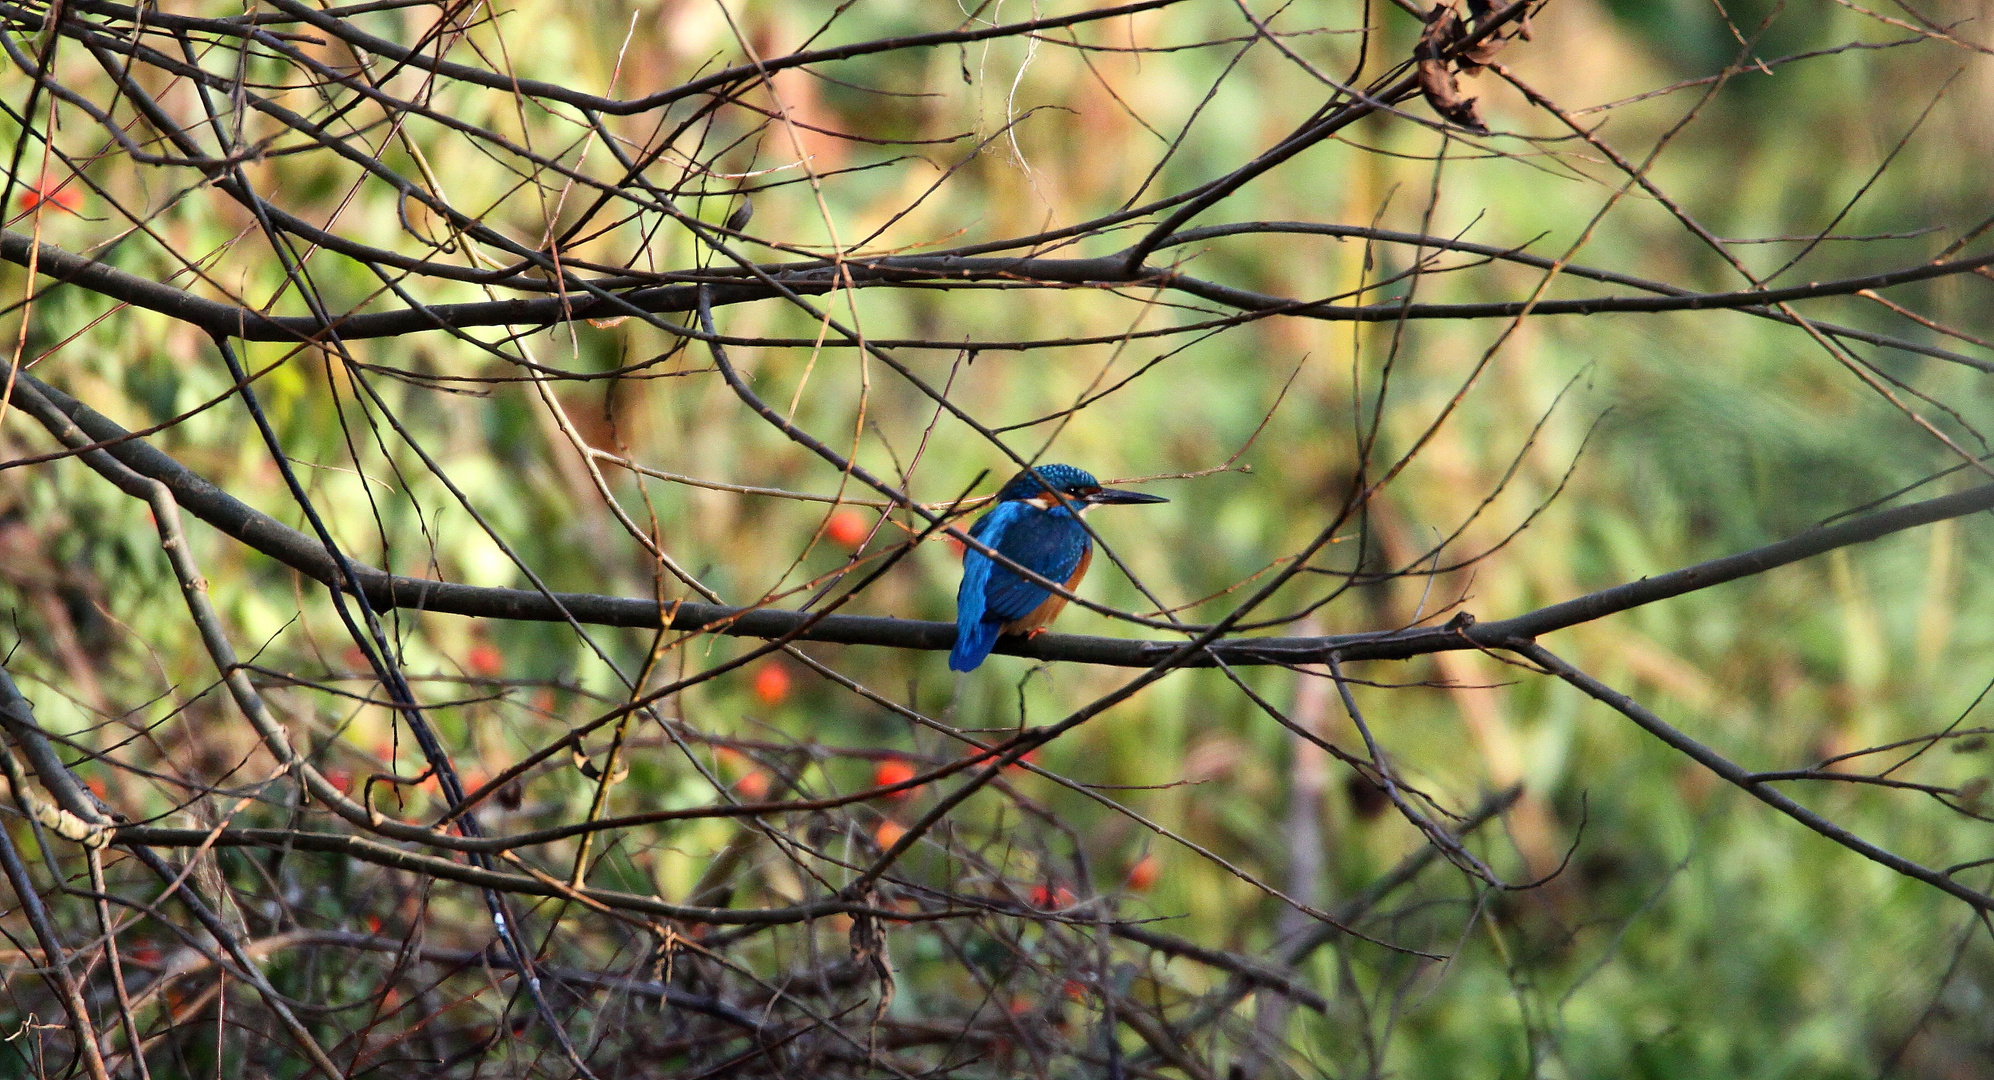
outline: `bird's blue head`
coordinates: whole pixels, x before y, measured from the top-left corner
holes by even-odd
[[[1093,475],[1082,469],[1067,464],[1046,464],[1021,471],[1003,486],[997,496],[998,501],[1034,501],[1048,509],[1061,502],[1076,504],[1082,508],[1093,505],[1159,503],[1169,501],[1161,497],[1103,487]]]

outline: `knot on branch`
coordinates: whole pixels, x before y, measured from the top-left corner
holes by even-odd
[[[1479,112],[1476,98],[1462,97],[1457,75],[1477,75],[1511,38],[1529,38],[1528,0],[1517,0],[1495,10],[1489,0],[1466,0],[1467,13],[1464,17],[1458,0],[1439,0],[1427,13],[1427,25],[1414,51],[1420,90],[1430,107],[1444,119],[1481,134],[1489,131]]]
[[[31,787],[25,770],[10,748],[0,742],[0,770],[4,773],[17,807],[46,829],[65,839],[91,849],[101,849],[109,846],[115,836],[115,828],[108,824],[89,821],[40,797]]]
[[[36,818],[44,827],[65,839],[89,849],[104,849],[115,839],[115,828],[109,825],[89,822],[70,812],[38,799],[30,799]]]

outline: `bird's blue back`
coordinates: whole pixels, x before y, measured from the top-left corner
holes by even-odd
[[[1048,580],[1064,584],[1089,551],[1092,541],[1071,507],[1063,504],[1047,511],[1023,499],[1001,502],[972,526],[969,535]],[[1004,625],[1028,616],[1052,595],[1050,589],[1022,577],[972,548],[965,553],[964,572],[957,599],[958,635],[950,657],[951,670],[968,671],[978,666],[991,651]]]

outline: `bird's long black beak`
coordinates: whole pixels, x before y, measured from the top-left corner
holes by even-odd
[[[1169,502],[1167,498],[1138,492],[1107,488],[1103,488],[1087,497],[1087,503],[1094,505],[1135,504],[1152,504]]]

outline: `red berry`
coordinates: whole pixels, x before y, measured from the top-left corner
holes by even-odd
[[[21,211],[31,211],[46,202],[58,209],[73,215],[80,214],[83,202],[83,196],[78,182],[64,186],[46,175],[39,185],[25,187],[18,198]]]
[[[825,534],[832,542],[854,551],[863,545],[871,531],[872,527],[865,514],[854,509],[841,509],[830,515],[825,525]]]
[[[880,762],[875,768],[873,778],[874,785],[882,788],[904,783],[912,779],[918,774],[913,764],[902,759],[894,758]],[[888,797],[895,799],[907,799],[913,795],[915,789],[909,788],[904,790],[893,792]]]
[[[732,747],[720,746],[715,748],[715,756],[723,767],[723,773],[738,776],[732,783],[733,789],[747,801],[758,802],[766,798],[772,787],[771,779],[768,773],[759,768],[752,757]]]
[[[755,674],[752,688],[755,698],[766,706],[776,706],[786,700],[792,688],[793,680],[787,669],[779,662],[770,662],[762,665]]]
[[[760,802],[768,796],[771,788],[770,778],[764,771],[754,770],[744,774],[734,785],[736,791],[745,799],[751,802]]]
[[[497,648],[488,642],[479,642],[471,647],[466,655],[465,664],[472,674],[485,678],[497,677],[503,670],[503,656]]]
[[[1153,854],[1145,854],[1130,867],[1126,877],[1126,887],[1132,891],[1141,892],[1149,890],[1156,883],[1159,873],[1159,862]]]
[[[1074,905],[1075,897],[1066,887],[1047,884],[1041,884],[1034,887],[1031,894],[1031,906],[1041,910],[1050,910],[1066,908]]]

